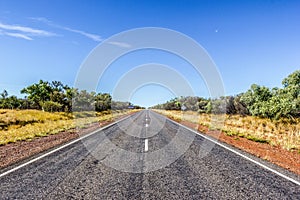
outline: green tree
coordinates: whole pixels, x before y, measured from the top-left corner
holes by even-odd
[[[14,109],[19,108],[21,104],[21,100],[19,99],[15,96],[9,96],[7,91],[5,89],[0,95],[0,108],[5,109]]]
[[[5,90],[0,94],[1,98],[2,99],[6,99],[8,96],[8,92]]]
[[[27,97],[29,101],[32,101],[33,105],[39,108],[39,109],[43,109],[42,106],[43,103],[50,100],[50,94],[52,93],[52,89],[50,84],[46,81],[40,80],[39,83],[34,84],[27,87],[21,90],[22,95],[23,94],[27,94],[29,96]]]
[[[248,115],[250,114],[248,109],[246,105],[241,101],[241,98],[243,94],[240,94],[234,97],[234,105],[236,112],[236,114],[244,115]]]
[[[96,111],[103,111],[111,109],[112,98],[110,94],[106,93],[98,93],[95,97],[95,107]]]
[[[181,97],[178,101],[180,102],[181,106],[182,107],[186,110],[198,111],[199,109],[199,104],[200,98],[195,96],[190,96],[186,97]]]
[[[241,100],[247,107],[250,113],[255,116],[267,117],[271,117],[268,109],[268,101],[272,98],[272,94],[269,88],[268,88],[264,86],[260,86],[256,84],[253,84],[249,90],[241,96]]]
[[[282,81],[283,87],[282,89],[276,88],[270,89],[263,86],[259,86],[255,84],[252,85],[250,90],[249,90],[241,96],[241,100],[246,106],[251,114],[256,116],[272,118],[278,119],[282,117],[289,117],[287,118],[299,117],[300,113],[300,69],[291,74]]]
[[[77,89],[74,91],[72,91],[73,95],[72,101],[72,105],[73,111],[90,111],[95,110],[95,93],[93,92],[89,92],[85,90],[78,91]]]
[[[206,113],[207,111],[207,106],[209,102],[208,100],[203,98],[199,98],[199,100],[197,104],[198,104],[198,112],[201,113]]]

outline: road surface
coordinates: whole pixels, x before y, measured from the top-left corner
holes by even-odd
[[[79,141],[71,144],[9,173],[0,175],[0,199],[300,199],[300,187],[297,183],[298,177],[292,174],[294,182],[267,169],[227,149],[208,140],[152,111],[144,110],[120,122],[98,131]]]

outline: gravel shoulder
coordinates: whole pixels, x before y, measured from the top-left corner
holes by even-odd
[[[186,121],[179,121],[175,119],[169,118],[177,122],[210,136],[216,138],[221,141],[242,150],[277,165],[286,169],[300,176],[300,153],[296,151],[289,151],[282,148],[265,143],[261,143],[252,141],[245,138],[226,135],[224,132],[209,130],[207,126],[200,125]]]
[[[124,115],[117,118],[112,121],[105,121],[98,123],[93,123],[88,125],[84,128],[78,129],[72,129],[65,131],[52,135],[48,135],[44,137],[37,137],[31,140],[25,141],[19,141],[0,146],[0,171],[4,170],[12,165],[16,165],[39,154],[71,141],[91,132],[99,128],[107,125],[129,115]]]
[[[178,124],[160,115],[149,115],[151,120],[146,120],[147,111],[142,111],[130,119],[126,119],[94,133],[82,140],[84,142],[75,142],[70,145],[2,177],[0,188],[0,199],[107,199],[298,199],[300,192],[300,186],[292,182],[222,147],[205,140],[205,138],[185,128],[180,128]],[[174,148],[162,148],[171,143],[178,130],[182,135],[195,136],[193,142],[185,152],[166,166],[160,165],[159,169],[153,171],[149,170],[152,163],[157,164],[159,160],[153,160],[152,153],[161,148],[161,155],[165,155],[169,158],[174,158],[179,152]],[[155,137],[148,135],[153,127],[155,131],[157,127],[163,127]],[[145,154],[144,147],[145,140],[142,136],[146,136],[149,140],[149,151]],[[140,125],[145,126],[150,121],[148,129],[138,129]],[[121,165],[128,170],[118,170]],[[133,153],[144,153],[134,157]],[[127,134],[122,130],[129,127]],[[141,137],[131,137],[136,133]],[[118,151],[119,147],[127,151]],[[208,153],[202,158],[203,153]],[[177,147],[182,145],[174,145]]]

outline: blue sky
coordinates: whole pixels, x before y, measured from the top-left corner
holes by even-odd
[[[7,89],[10,94],[19,95],[19,90],[41,79],[49,81],[59,80],[68,85],[73,85],[80,66],[84,60],[99,43],[115,34],[134,28],[149,27],[161,27],[171,29],[182,33],[192,38],[204,47],[214,61],[223,79],[226,94],[231,95],[246,91],[252,83],[273,87],[280,87],[282,79],[294,71],[300,68],[300,2],[284,0],[246,1],[216,1],[212,0],[202,1],[123,1],[103,0],[99,1],[43,0],[38,1],[32,0],[23,1],[9,0],[0,0],[0,67],[1,71],[0,90]],[[208,96],[207,90],[203,81],[184,60],[168,53],[159,51],[144,50],[130,54],[114,62],[104,75],[98,86],[98,92],[112,92],[119,79],[131,69],[141,64],[152,62],[161,63],[172,67],[186,78],[194,89],[196,95],[203,96]],[[132,96],[131,101],[137,104],[148,106],[167,100],[175,95],[167,88],[163,88],[157,85],[149,85],[143,88],[139,88]]]

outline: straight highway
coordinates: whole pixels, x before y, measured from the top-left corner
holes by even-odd
[[[86,137],[74,142],[37,159],[16,169],[0,175],[0,199],[300,199],[300,192],[299,177],[293,174],[286,178],[234,152],[242,152],[238,150],[231,151],[176,123],[163,116],[148,110],[144,110],[111,125],[94,132]],[[257,162],[266,162],[256,158]]]

